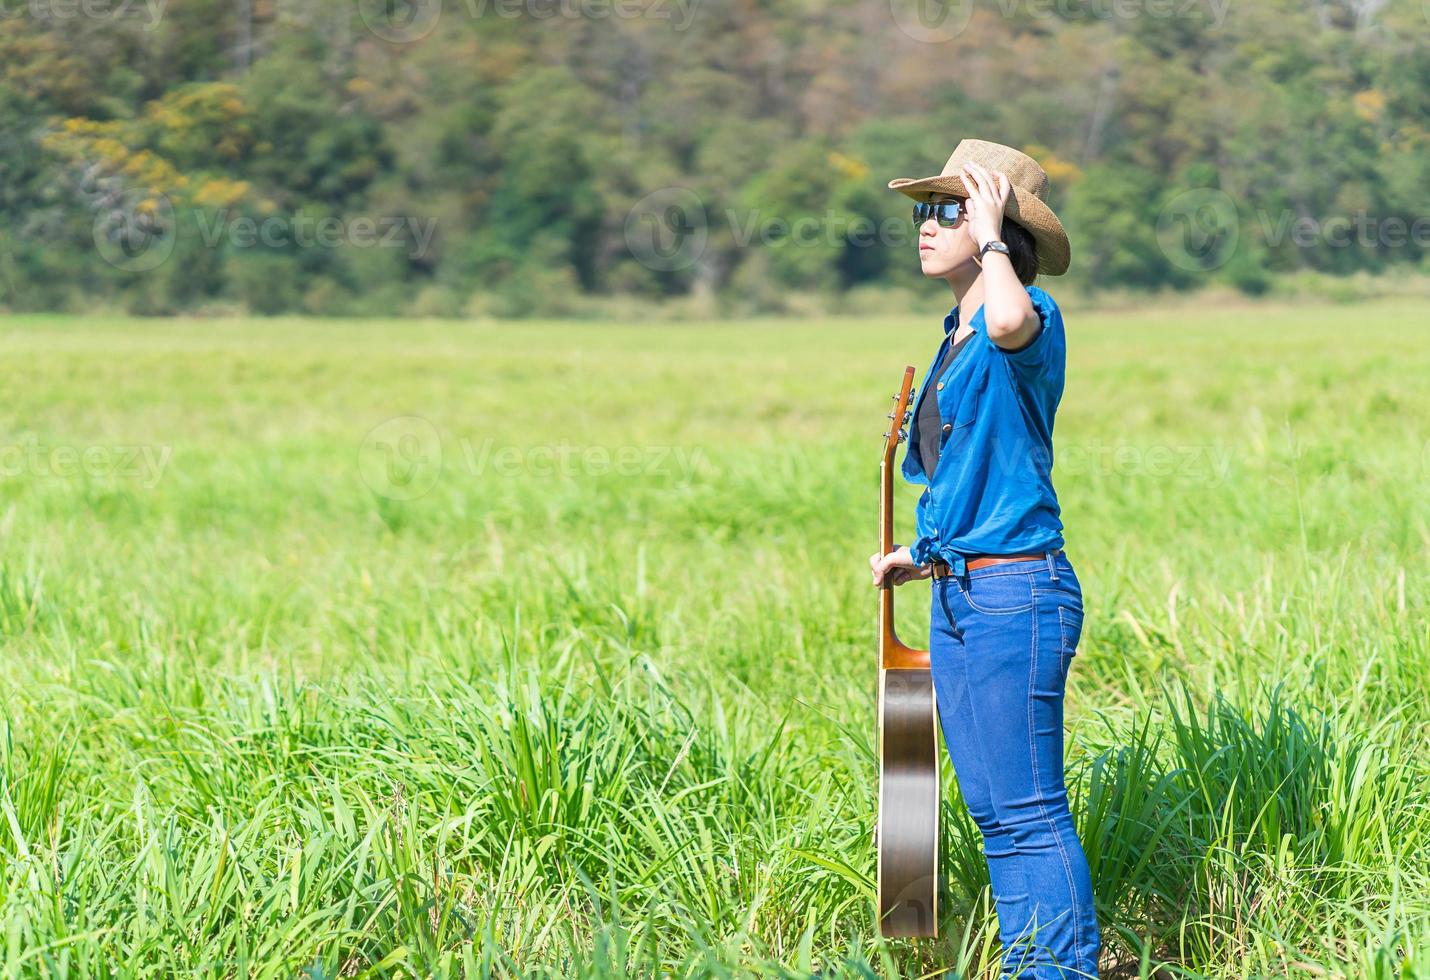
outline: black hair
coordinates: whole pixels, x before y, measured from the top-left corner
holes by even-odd
[[[1018,279],[1025,286],[1032,285],[1038,272],[1038,260],[1035,240],[1029,231],[1012,219],[1005,216],[1003,221],[1001,237],[1009,249],[1009,256]]]

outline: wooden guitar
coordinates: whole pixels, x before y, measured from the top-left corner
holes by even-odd
[[[911,648],[897,638],[894,623],[894,585],[886,578],[879,591],[878,651],[880,659],[878,709],[880,767],[879,786],[877,897],[881,934],[886,937],[932,937],[938,934],[937,894],[940,790],[936,732],[938,724],[928,651]],[[881,468],[880,509],[880,554],[893,551],[893,474],[897,447],[905,438],[915,368],[907,366],[885,442]]]

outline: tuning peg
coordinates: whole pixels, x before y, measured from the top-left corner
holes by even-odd
[[[898,442],[902,443],[906,441],[908,437],[908,433],[901,428],[898,432]]]

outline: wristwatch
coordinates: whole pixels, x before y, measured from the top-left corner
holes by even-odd
[[[978,257],[981,260],[986,252],[990,251],[1001,252],[1002,254],[1009,255],[1010,251],[1007,245],[1000,240],[994,239],[984,244],[979,252]]]

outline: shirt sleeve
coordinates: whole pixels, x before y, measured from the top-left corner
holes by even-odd
[[[933,539],[927,535],[921,535],[909,546],[912,558],[916,565],[921,566],[929,564],[935,552]]]
[[[1032,340],[1018,350],[1008,350],[995,346],[1004,356],[1018,379],[1031,386],[1060,387],[1065,360],[1065,342],[1063,321],[1059,307],[1047,292],[1037,287],[1032,287],[1027,291],[1040,320],[1040,327]]]

